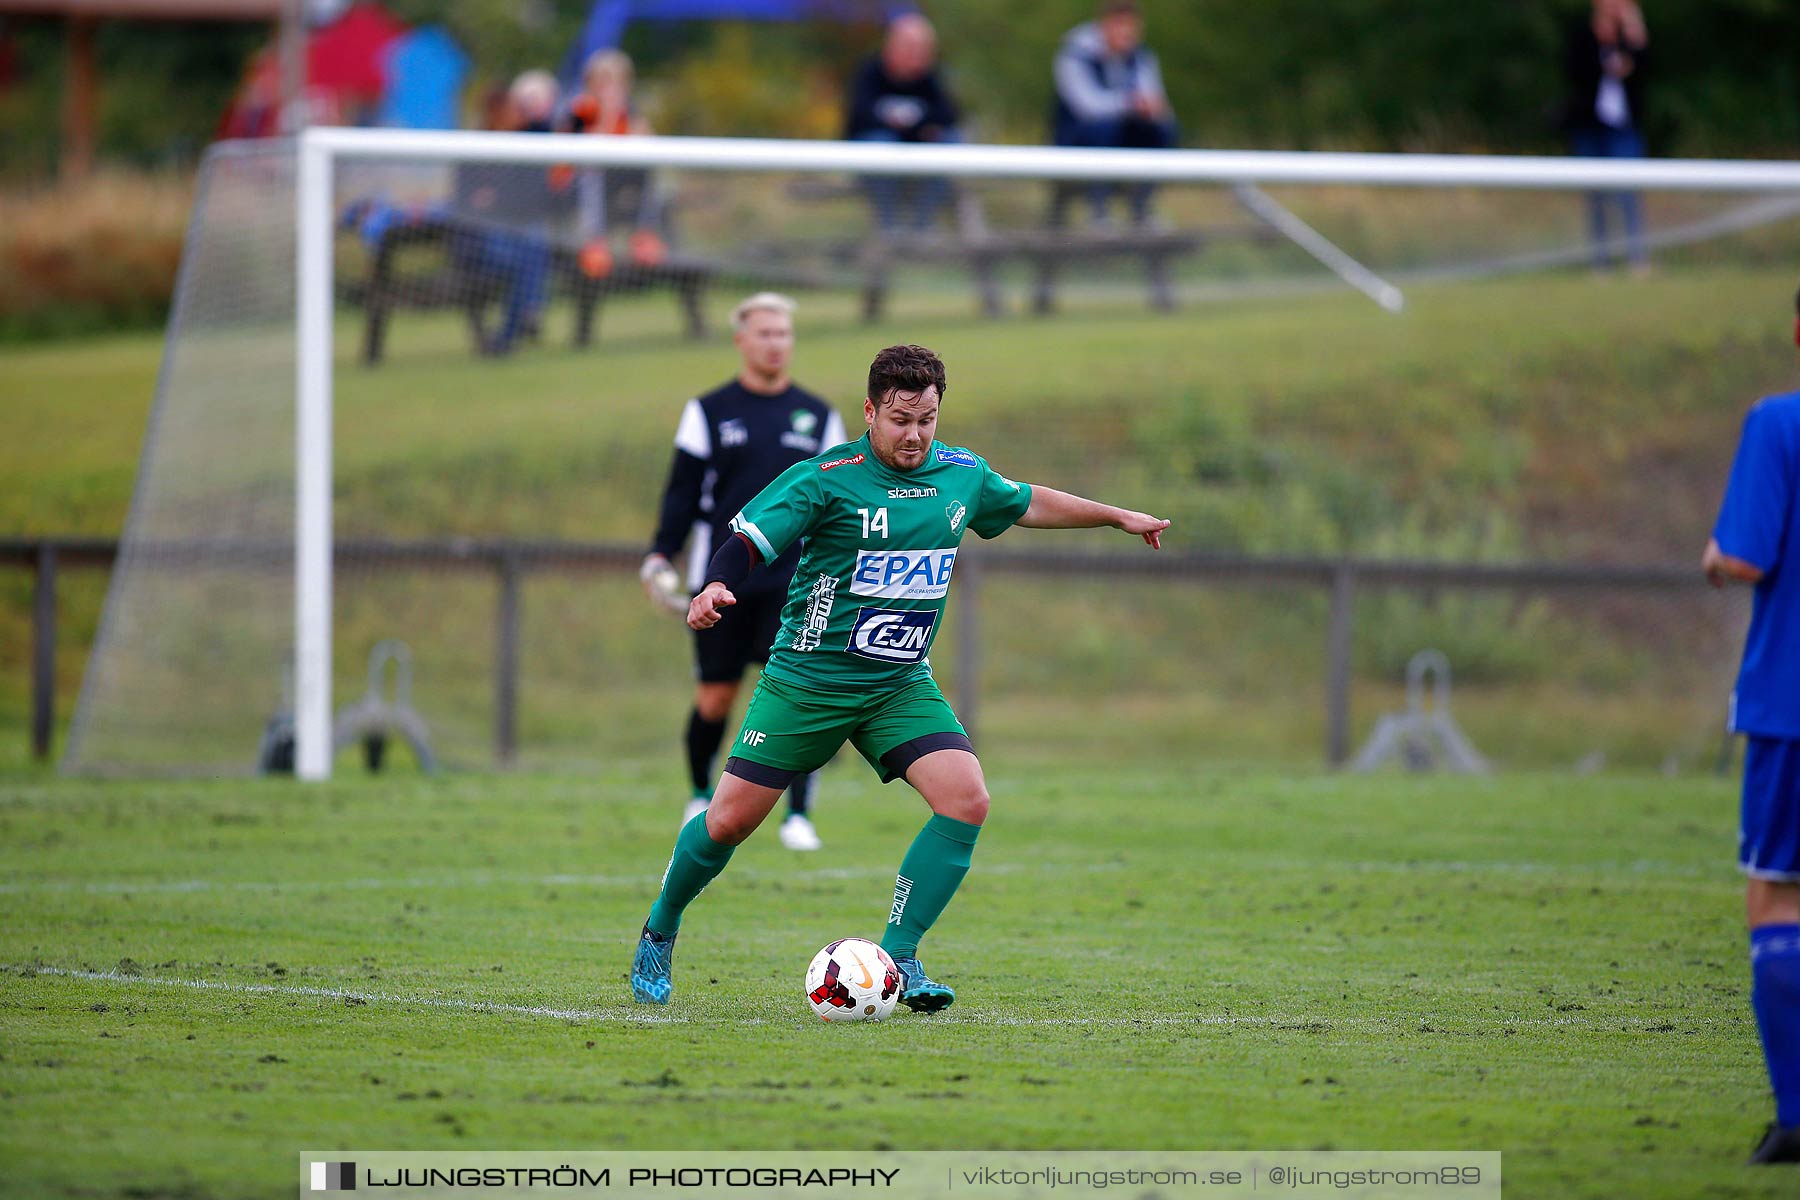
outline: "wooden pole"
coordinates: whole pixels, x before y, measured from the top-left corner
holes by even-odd
[[[97,104],[97,71],[95,49],[96,21],[91,16],[70,16],[66,21],[65,64],[62,114],[60,173],[64,181],[77,182],[90,176],[94,163]]]

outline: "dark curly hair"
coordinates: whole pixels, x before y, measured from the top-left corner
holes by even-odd
[[[917,394],[935,386],[941,400],[947,388],[944,363],[929,349],[916,345],[896,345],[885,348],[877,354],[870,368],[866,395],[879,409],[894,392]]]

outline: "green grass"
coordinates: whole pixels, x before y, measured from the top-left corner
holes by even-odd
[[[676,1002],[651,1013],[628,1002],[624,966],[674,831],[674,766],[615,765],[594,776],[228,784],[23,783],[1,788],[0,1155],[10,1196],[286,1195],[299,1148],[590,1149],[739,1148],[1500,1149],[1509,1196],[1785,1196],[1789,1180],[1739,1165],[1770,1106],[1747,995],[1728,783],[1641,778],[1359,779],[1134,765],[1064,769],[989,757],[995,811],[964,889],[927,944],[926,964],[960,991],[954,1009],[867,1026],[824,1026],[805,1008],[799,981],[811,953],[832,937],[878,931],[894,866],[925,811],[903,786],[881,790],[858,763],[827,771],[819,814],[827,851],[800,859],[761,832],[693,908],[678,950]],[[578,1010],[574,1016],[531,1015],[509,1006]]]

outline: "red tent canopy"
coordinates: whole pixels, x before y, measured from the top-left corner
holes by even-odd
[[[385,84],[381,52],[394,38],[407,32],[407,27],[375,3],[355,4],[334,23],[313,33],[309,39],[307,81],[309,87],[349,91],[372,100],[380,96]]]
[[[305,94],[310,124],[353,124],[363,111],[377,104],[384,91],[383,51],[394,39],[408,32],[408,27],[376,3],[357,3],[331,24],[313,31],[308,37]],[[272,48],[260,52],[251,64],[240,92],[221,124],[221,138],[273,136],[279,132],[280,72],[278,53]]]

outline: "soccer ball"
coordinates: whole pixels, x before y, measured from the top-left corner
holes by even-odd
[[[831,943],[815,954],[807,971],[805,983],[807,997],[815,1012],[826,1021],[837,1022],[882,1020],[894,1011],[900,988],[900,973],[890,956],[878,944],[859,938],[845,938]]]

